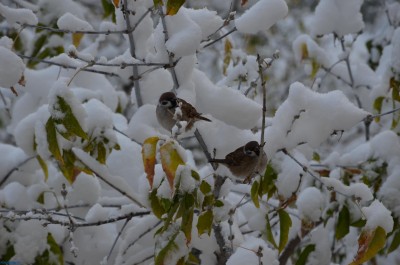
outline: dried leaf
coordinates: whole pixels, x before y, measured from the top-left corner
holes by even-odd
[[[153,187],[153,180],[155,172],[156,156],[156,150],[159,139],[158,137],[150,137],[145,140],[142,147],[142,156],[144,168],[144,170],[146,174],[151,188]]]
[[[171,189],[173,189],[173,187],[175,176],[176,171],[179,165],[183,165],[184,163],[178,152],[175,148],[175,143],[171,141],[166,143],[160,147],[160,153],[161,161],[163,169],[167,176],[168,181],[170,185]]]

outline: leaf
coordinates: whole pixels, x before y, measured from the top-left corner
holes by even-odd
[[[292,227],[292,222],[290,217],[288,213],[282,209],[277,211],[279,212],[278,213],[280,221],[280,232],[279,251],[280,254],[283,249],[284,249],[288,241],[289,236],[289,232],[291,225]]]
[[[38,203],[43,204],[44,204],[44,192],[41,192],[36,200]]]
[[[308,257],[311,252],[315,250],[315,246],[316,245],[312,244],[304,248],[304,249],[300,255],[298,260],[297,261],[295,265],[305,265]]]
[[[165,263],[164,264],[165,256],[166,258],[168,252],[173,250],[177,248],[177,246],[174,241],[177,236],[179,232],[178,232],[173,235],[172,236],[170,240],[163,249],[162,249],[156,254],[155,259],[155,265],[164,265]]]
[[[316,76],[320,68],[320,64],[316,61],[318,60],[312,59],[311,63],[312,69],[311,73],[311,77],[313,80]]]
[[[184,4],[185,0],[168,0],[167,2],[166,15],[174,15],[179,12],[180,7]]]
[[[228,67],[231,60],[232,54],[232,50],[233,46],[231,42],[230,42],[228,38],[225,39],[224,49],[224,53],[223,68],[223,74],[226,75],[226,72]]]
[[[9,241],[7,241],[7,248],[5,252],[3,248],[3,256],[0,256],[0,261],[9,261],[15,254],[14,246],[12,243],[11,245]],[[4,247],[6,246],[1,246]]]
[[[51,233],[48,233],[47,239],[47,243],[50,247],[50,252],[57,257],[58,257],[58,264],[62,265],[64,264],[63,251],[59,245],[57,243],[53,237]]]
[[[213,214],[212,210],[209,210],[199,216],[198,222],[197,224],[198,234],[201,235],[204,233],[206,233],[210,236],[213,222]]]
[[[394,236],[389,248],[387,252],[387,254],[391,253],[392,252],[398,248],[400,244],[400,231],[398,231]]]
[[[185,194],[185,195],[182,201],[184,205],[184,209],[182,217],[181,228],[181,229],[184,233],[187,240],[190,244],[191,239],[192,225],[193,221],[194,209],[194,202],[195,200],[193,195],[191,194]]]
[[[159,139],[158,137],[150,137],[145,140],[142,147],[142,158],[145,172],[151,188],[153,187],[153,180],[155,172],[156,156],[157,143]]]
[[[65,115],[60,119],[61,118],[52,117],[57,124],[63,124],[68,132],[72,134],[80,137],[84,139],[88,140],[88,135],[84,132],[77,119],[74,115],[71,107],[67,102],[65,99],[60,96],[57,96],[57,101],[55,105],[56,106],[53,106],[54,109],[59,111]]]
[[[205,195],[209,193],[210,191],[211,193],[211,185],[207,182],[203,180],[200,185],[200,191]]]
[[[320,162],[321,158],[320,160],[320,155],[316,152],[314,152],[313,155],[312,159],[318,162]]]
[[[162,204],[157,196],[157,189],[154,189],[150,194],[149,198],[151,207],[154,214],[157,218],[161,219],[162,215],[165,214],[165,210]]]
[[[113,3],[115,7],[119,8],[119,6],[120,0],[113,0]]]
[[[336,228],[336,235],[335,235],[337,240],[341,239],[349,233],[350,221],[350,213],[347,207],[345,206],[343,206],[343,207],[339,214],[338,218],[338,222]]]
[[[382,96],[376,98],[373,104],[373,108],[378,112],[379,115],[381,113],[383,100],[386,98]],[[378,118],[375,118],[376,122],[379,122],[380,121],[380,117],[376,117]]]
[[[46,163],[38,154],[36,157],[38,161],[38,162],[42,169],[45,177],[45,182],[47,182],[48,176],[48,168]]]
[[[156,8],[160,7],[158,6],[163,6],[163,0],[153,0],[154,6]]]
[[[57,134],[54,122],[52,118],[49,118],[47,122],[46,123],[45,130],[46,128],[47,140],[48,144],[50,153],[53,155],[56,160],[62,163],[63,163],[63,159],[60,151],[57,138]]]
[[[390,87],[392,90],[392,99],[399,102],[400,100],[400,82],[398,81],[393,77],[390,80]]]
[[[247,4],[248,0],[241,0],[241,5],[242,7]]]
[[[363,231],[360,236],[358,241],[359,245],[358,251],[357,255],[355,259],[350,265],[359,265],[369,260],[375,256],[385,245],[386,241],[386,232],[382,227],[378,226],[375,230],[371,231]]]
[[[83,33],[72,33],[72,42],[75,47],[78,47],[84,35]]]
[[[177,150],[176,150],[174,142],[171,141],[164,144],[160,147],[160,154],[162,166],[164,171],[166,175],[171,188],[173,191],[173,187],[175,176],[176,171],[179,165],[184,165],[184,163]]]
[[[254,181],[254,182],[251,189],[251,198],[256,208],[259,208],[260,207],[259,202],[258,193],[259,189],[259,185],[260,186],[258,181]]]
[[[309,58],[308,48],[306,43],[302,43],[301,48],[301,60],[303,60]]]
[[[101,142],[99,142],[97,146],[97,161],[99,161],[99,163],[104,164],[106,163],[106,158],[107,152],[105,147],[103,143]]]
[[[77,176],[81,171],[76,168],[75,167],[76,156],[75,155],[72,150],[64,150],[63,153],[63,158],[64,164],[60,166],[60,168],[62,172],[65,177],[69,182],[71,184],[74,182]]]
[[[277,179],[277,173],[270,164],[268,164],[264,175],[262,178],[261,183],[261,187],[259,190],[259,195],[261,198],[264,194],[268,194],[268,198],[271,198],[275,191],[276,191],[276,187],[273,181]]]
[[[275,248],[279,248],[278,247],[275,240],[273,235],[271,226],[270,221],[268,214],[266,214],[266,226],[267,224],[266,231],[266,237],[269,243],[270,242]]]

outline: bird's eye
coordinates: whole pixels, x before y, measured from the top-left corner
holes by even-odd
[[[245,150],[245,154],[248,156],[255,156],[255,152],[250,150]]]
[[[164,106],[165,106],[169,105],[169,101],[163,101],[160,103]]]

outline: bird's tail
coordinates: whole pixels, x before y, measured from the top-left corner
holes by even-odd
[[[210,159],[209,162],[212,163],[225,163],[225,160],[223,159]]]
[[[207,118],[200,115],[197,117],[197,118],[201,120],[211,122],[211,120]]]

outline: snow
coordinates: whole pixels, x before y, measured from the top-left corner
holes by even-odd
[[[386,233],[390,233],[393,229],[394,222],[390,212],[380,201],[376,200],[375,200],[367,207],[363,207],[362,210],[363,213],[367,222],[365,226],[365,229],[373,230],[377,228],[379,226],[383,228],[386,232]]]
[[[235,126],[241,129],[251,129],[256,125],[262,114],[262,106],[259,104],[248,98],[239,92],[227,87],[217,87],[208,79],[206,75],[198,70],[193,71],[193,82],[195,83],[196,91],[196,108],[201,113],[209,113],[214,117],[230,125]]]
[[[61,97],[70,107],[74,116],[77,120],[84,131],[85,131],[85,120],[87,115],[85,110],[82,105],[79,101],[67,86],[69,80],[66,78],[61,78],[55,82],[51,89],[48,97],[49,103],[49,107],[48,109],[53,119],[63,119],[65,114],[61,110],[58,102]]]
[[[0,61],[2,62],[0,66],[0,86],[3,87],[8,88],[15,85],[23,76],[25,68],[25,65],[20,57],[19,57],[14,53],[8,49],[0,46]]]
[[[387,179],[383,184],[379,192],[379,197],[385,205],[386,206],[392,211],[395,216],[399,217],[400,215],[400,202],[398,194],[400,189],[400,166],[395,165],[391,171],[388,175],[389,175]]]
[[[166,16],[165,19],[167,26],[169,37],[165,44],[167,50],[171,53],[177,58],[195,53],[198,48],[199,48],[202,37],[202,30],[195,22],[191,20],[184,7],[182,7],[176,15],[172,16]]]
[[[11,8],[0,3],[0,15],[6,19],[7,23],[8,23],[12,26],[14,26],[17,24],[21,24],[21,25],[25,24],[36,25],[38,24],[38,19],[31,9],[22,8],[14,9],[16,8]]]
[[[278,175],[277,180],[275,184],[277,188],[279,195],[285,198],[290,198],[297,189],[300,183],[301,174],[304,174],[302,167],[300,166],[288,156],[284,156],[282,163],[282,167]],[[297,153],[293,156],[300,161],[303,165],[307,165],[306,159],[299,153]]]
[[[312,222],[316,222],[320,220],[322,213],[324,209],[324,198],[321,192],[317,188],[313,187],[308,187],[300,193],[296,202],[296,205],[298,209],[300,216],[305,219]]]
[[[337,90],[323,94],[315,92],[298,82],[290,85],[288,98],[278,108],[272,121],[272,125],[265,130],[265,139],[267,139],[267,156],[270,157],[278,150],[284,148],[291,149],[302,143],[307,143],[313,148],[317,147],[324,141],[331,136],[334,131],[347,130],[362,121],[368,114],[367,112],[354,106],[341,91]]]
[[[400,55],[398,51],[400,50],[400,28],[398,28],[394,31],[392,39],[392,48],[391,59],[391,63],[393,70],[396,74],[400,74]]]
[[[267,243],[263,240],[259,238],[252,237],[248,237],[244,243],[240,245],[234,253],[230,257],[227,262],[227,265],[231,265],[254,264],[259,264],[261,259],[261,264],[266,265],[279,265],[278,257],[278,253],[270,248]],[[257,253],[261,247],[261,258],[257,257]]]
[[[215,32],[222,26],[224,22],[222,18],[218,16],[216,11],[212,11],[207,9],[208,8],[198,9],[191,9],[187,8],[189,9],[185,9],[185,11],[190,18],[192,20],[199,26],[202,32],[202,40],[204,40],[209,36]]]
[[[286,2],[283,0],[260,0],[249,9],[245,11],[245,13],[235,20],[235,25],[239,32],[247,34],[255,34],[261,31],[265,31],[267,30],[278,21],[284,18],[288,13],[288,8]]]
[[[128,136],[137,141],[143,143],[145,139],[149,137],[159,135],[158,130],[162,130],[163,132],[167,132],[159,124],[156,117],[156,105],[145,104],[138,109],[133,116],[130,121],[128,125],[128,129],[126,132]]]
[[[310,36],[305,34],[300,34],[294,41],[292,45],[292,49],[293,49],[296,60],[300,62],[304,59],[314,59],[319,63],[326,67],[330,67],[330,62],[325,50],[318,45]],[[304,48],[306,48],[306,54],[304,54]]]
[[[185,193],[191,193],[196,187],[196,181],[192,176],[190,167],[186,166],[179,165],[177,169],[175,174],[174,185],[179,181],[179,190]]]
[[[334,33],[341,37],[347,34],[356,33],[360,31],[364,28],[364,24],[362,16],[360,10],[363,0],[321,0],[318,4],[315,11],[315,15],[311,23],[312,26],[311,31],[313,35],[322,35],[332,33]]]
[[[61,16],[57,21],[57,25],[59,29],[73,31],[92,31],[94,30],[92,26],[87,22],[75,16],[68,12]]]

